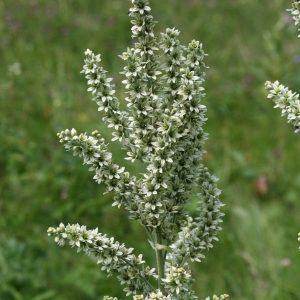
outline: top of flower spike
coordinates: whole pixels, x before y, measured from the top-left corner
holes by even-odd
[[[298,1],[294,0],[292,6],[292,8],[291,9],[287,9],[291,14],[293,19],[296,26],[299,26],[300,22],[300,1]],[[298,28],[298,31],[300,31],[300,28]],[[297,36],[300,37],[300,35]]]
[[[135,13],[137,12],[142,15],[147,13],[152,10],[151,9],[149,5],[148,7],[149,2],[146,0],[131,0],[131,1],[134,6],[135,7],[130,8],[130,15],[131,13]]]

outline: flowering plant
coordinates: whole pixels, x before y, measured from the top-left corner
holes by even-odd
[[[300,131],[300,105],[299,94],[293,92],[287,87],[281,84],[277,81],[273,82],[268,81],[264,84],[269,93],[267,97],[273,99],[275,104],[274,108],[280,108],[283,116],[287,115],[288,122],[293,124],[296,133]],[[292,8],[287,10],[291,12],[293,18],[297,27],[300,23],[300,1],[294,0],[292,6]],[[298,241],[300,241],[300,233],[298,233]],[[300,28],[297,29],[300,30]],[[300,35],[297,36],[300,37]]]
[[[101,66],[100,55],[95,55],[91,50],[86,50],[83,71],[93,98],[104,115],[103,119],[109,127],[114,129],[112,141],[121,141],[127,153],[126,159],[133,163],[140,159],[146,170],[140,179],[113,162],[113,155],[107,150],[107,145],[99,132],[95,130],[90,136],[85,133],[78,134],[75,129],[62,131],[58,135],[65,148],[83,159],[83,163],[89,165],[96,182],[105,184],[108,192],[115,192],[113,206],[124,207],[128,212],[130,218],[138,221],[147,231],[150,244],[156,256],[156,267],[148,266],[141,255],[133,255],[133,249],[95,230],[87,230],[85,226],[60,224],[57,228],[50,227],[47,232],[62,247],[67,241],[71,247],[77,247],[78,252],[94,255],[101,266],[109,275],[116,273],[121,284],[127,286],[123,289],[127,296],[133,294],[133,300],[146,299],[192,299],[197,298],[191,286],[193,280],[188,261],[201,261],[204,257],[204,251],[209,250],[221,229],[220,225],[223,214],[220,210],[223,205],[219,199],[220,191],[217,187],[217,178],[202,165],[203,146],[207,136],[202,127],[206,120],[206,108],[201,102],[205,95],[203,86],[205,65],[203,61],[205,55],[200,42],[193,40],[187,47],[180,44],[178,39],[179,31],[175,29],[167,29],[158,43],[153,31],[155,25],[147,0],[131,0],[132,4],[128,15],[132,18],[132,37],[135,42],[134,48],[127,49],[120,57],[127,63],[123,71],[127,105],[127,111],[120,110],[112,79],[106,76],[106,72]],[[198,205],[199,215],[194,219],[187,214],[186,207],[191,195],[199,197]],[[105,296],[105,300],[115,300],[118,298]],[[220,299],[229,297],[223,294]]]
[[[287,87],[281,84],[277,80],[273,83],[269,81],[265,82],[265,86],[269,93],[267,97],[273,99],[275,104],[274,108],[280,108],[283,116],[287,115],[288,122],[293,124],[296,132],[300,132],[300,104],[299,95],[292,91]],[[295,22],[295,25],[299,26],[300,22],[300,1],[293,0],[292,8],[286,11],[290,11]]]

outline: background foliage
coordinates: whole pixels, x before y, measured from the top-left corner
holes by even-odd
[[[47,228],[60,222],[85,224],[90,228],[96,227],[141,251],[147,252],[148,246],[139,227],[128,221],[125,212],[110,207],[112,195],[102,195],[103,189],[91,179],[92,174],[60,146],[56,133],[66,128],[76,127],[78,131],[92,131],[97,129],[110,139],[109,133],[103,125],[95,105],[90,99],[84,77],[79,73],[82,68],[85,50],[89,48],[102,56],[104,66],[119,85],[122,62],[118,57],[131,43],[129,18],[126,13],[130,4],[125,0],[78,1],[66,0],[54,1],[18,0],[10,1],[0,0],[0,92],[0,299],[100,299],[104,295],[116,290],[116,297],[121,295],[114,280],[106,277],[92,260],[68,248],[58,248],[46,235]],[[158,34],[167,27],[177,27],[181,32],[181,41],[187,44],[193,38],[201,41],[208,56],[206,62],[211,67],[207,71],[206,84],[208,115],[209,119],[205,127],[211,136],[206,145],[206,163],[220,179],[226,216],[220,240],[202,263],[193,265],[197,279],[195,284],[199,298],[214,293],[229,293],[232,299],[296,299],[300,294],[300,255],[298,249],[297,234],[300,228],[299,210],[300,181],[299,144],[293,130],[272,106],[272,102],[267,100],[263,82],[278,79],[293,90],[299,91],[299,44],[298,34],[286,9],[291,7],[291,0],[266,0],[263,4],[258,0],[185,0],[152,0],[152,13],[159,22],[156,28]],[[121,159],[124,153],[118,149],[119,144],[115,143],[110,147]]]

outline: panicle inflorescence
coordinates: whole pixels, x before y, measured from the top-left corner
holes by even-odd
[[[288,122],[292,123],[295,129],[295,132],[298,132],[300,129],[300,105],[299,94],[297,94],[281,84],[277,81],[273,82],[267,81],[265,84],[266,89],[269,91],[268,98],[272,98],[275,104],[274,108],[280,108],[283,116],[287,115]]]
[[[300,1],[294,0],[292,4],[292,8],[287,10],[288,11],[290,11],[295,22],[295,25],[299,26],[300,22]],[[299,28],[298,30],[300,30]]]
[[[121,284],[125,284],[128,286],[124,289],[129,296],[132,293],[146,292],[151,290],[151,286],[147,279],[151,277],[156,278],[157,276],[152,268],[144,266],[145,262],[142,258],[142,255],[136,256],[132,254],[133,248],[126,248],[124,244],[120,244],[118,241],[114,241],[113,237],[109,238],[104,234],[98,233],[98,229],[91,230],[87,230],[85,226],[80,226],[79,224],[69,225],[66,226],[62,223],[56,228],[51,227],[47,230],[48,236],[53,236],[56,243],[62,247],[67,241],[71,247],[77,247],[77,252],[83,252],[88,255],[93,254],[97,259],[97,263],[102,265],[101,270],[105,270],[110,276],[116,272],[119,274],[118,278]]]
[[[288,122],[293,124],[296,133],[300,131],[300,105],[299,94],[293,92],[287,87],[281,84],[277,81],[273,82],[268,81],[265,83],[265,87],[269,93],[267,97],[273,99],[275,104],[274,108],[280,108],[282,112],[282,116],[287,115]],[[299,27],[300,21],[300,1],[294,0],[292,6],[292,8],[287,10],[291,13],[294,20],[295,25]],[[300,233],[298,233],[298,241],[300,241]],[[298,32],[300,29],[298,27]],[[300,37],[300,35],[297,36]]]
[[[273,99],[275,104],[274,108],[280,108],[282,112],[282,116],[287,115],[288,122],[292,123],[295,129],[295,132],[299,132],[300,128],[300,105],[299,94],[293,92],[283,85],[277,81],[273,82],[268,81],[265,83],[265,87],[269,93],[267,97]],[[299,26],[300,22],[300,1],[293,0],[292,8],[287,10],[291,13],[296,25]]]
[[[102,68],[100,55],[96,55],[89,49],[85,51],[84,66],[82,72],[87,80],[88,88],[103,115],[103,120],[112,131],[112,141],[121,141],[127,155],[125,159],[131,162],[140,161],[144,167],[144,171],[139,178],[132,175],[113,161],[113,155],[108,150],[107,145],[98,131],[94,131],[90,136],[85,133],[77,134],[75,129],[62,131],[58,135],[65,148],[82,158],[84,164],[90,165],[90,171],[94,172],[94,181],[106,184],[106,192],[115,192],[113,206],[123,207],[129,212],[129,217],[138,221],[144,226],[149,235],[149,241],[156,254],[157,268],[145,267],[141,255],[133,256],[132,250],[99,233],[95,230],[88,230],[83,226],[62,224],[57,228],[49,228],[48,234],[55,236],[55,241],[62,246],[66,242],[82,251],[96,256],[103,269],[110,274],[117,271],[120,284],[126,284],[126,295],[133,294],[133,300],[146,299],[185,300],[197,298],[191,286],[193,280],[187,260],[200,261],[204,256],[203,252],[210,249],[221,228],[219,224],[223,215],[220,210],[223,205],[219,199],[220,191],[217,187],[217,178],[209,173],[202,163],[203,148],[207,135],[202,128],[206,120],[206,108],[202,101],[205,96],[203,85],[206,67],[204,63],[205,54],[199,41],[193,40],[186,46],[181,45],[179,38],[180,32],[174,28],[161,33],[159,42],[153,30],[155,26],[148,0],[131,0],[132,6],[129,11],[129,15],[132,19],[132,36],[135,45],[119,55],[126,65],[121,73],[124,78],[122,82],[125,87],[127,111],[120,110],[120,102],[116,95],[113,79],[106,76],[106,71]],[[199,215],[193,219],[187,215],[185,208],[191,195],[199,198],[198,205]],[[149,282],[154,280],[158,281],[158,289],[154,289]],[[106,300],[117,299],[106,296]],[[196,188],[200,193],[193,193]]]

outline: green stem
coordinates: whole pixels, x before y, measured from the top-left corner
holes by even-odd
[[[156,239],[155,244],[156,260],[157,264],[158,280],[158,289],[161,291],[163,291],[162,281],[161,280],[164,276],[164,261],[163,250],[160,246],[162,245],[162,237],[160,228],[159,226],[156,230]]]

